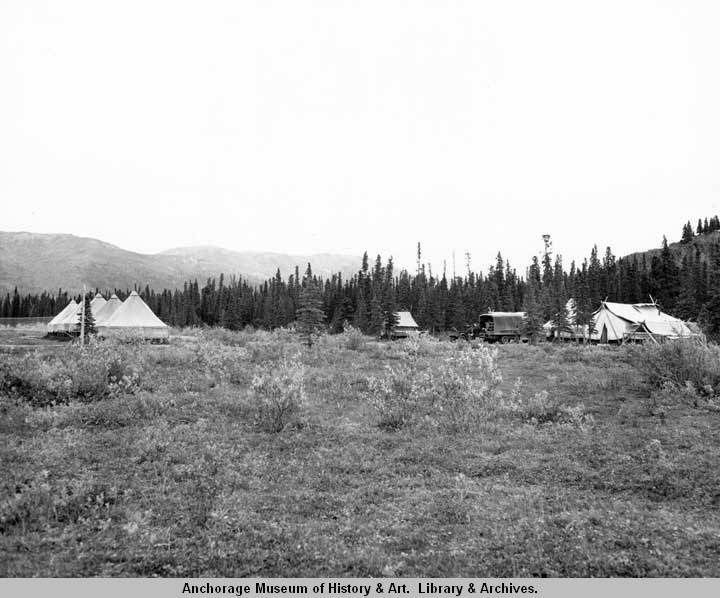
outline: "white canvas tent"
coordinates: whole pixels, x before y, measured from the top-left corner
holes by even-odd
[[[56,323],[54,332],[74,332],[78,330],[78,326],[80,322],[82,309],[82,303],[78,304],[76,302],[74,309],[69,311],[63,319],[57,323]],[[100,294],[97,294],[90,303],[90,307],[93,318],[97,319],[97,315],[107,302]]]
[[[64,320],[77,312],[78,305],[72,298],[64,309],[51,320],[47,325],[47,331],[50,333],[55,333],[64,331],[61,325]]]
[[[57,332],[72,332],[76,330],[80,320],[80,316],[82,308],[82,303],[78,303],[73,310],[68,313],[57,325]]]
[[[98,327],[98,334],[102,336],[139,336],[146,339],[169,339],[169,327],[157,317],[137,293],[133,291],[130,295],[115,312]]]
[[[97,293],[94,298],[90,301],[91,312],[94,318],[96,318],[99,311],[107,302],[103,296],[99,293]]]
[[[93,311],[96,327],[100,326],[112,316],[122,304],[122,302],[115,293],[96,311],[98,312]]]
[[[629,304],[614,303],[605,301],[593,315],[594,331],[591,338],[602,343],[648,338],[655,341],[668,339],[696,337],[685,322],[662,312],[654,303]]]

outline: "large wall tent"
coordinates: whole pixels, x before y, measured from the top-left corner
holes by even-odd
[[[140,336],[146,339],[169,339],[169,327],[158,318],[134,290],[112,316],[105,320],[98,326],[98,334],[102,336]]]
[[[591,338],[601,343],[620,342],[627,340],[641,340],[648,339],[656,341],[670,339],[694,337],[698,335],[693,333],[686,323],[681,320],[664,313],[653,303],[629,304],[606,302],[602,303],[600,308],[593,314],[594,330]]]

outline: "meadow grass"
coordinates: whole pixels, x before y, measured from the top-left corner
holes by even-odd
[[[303,347],[292,333],[205,331],[185,331],[168,346],[102,346],[97,359],[69,345],[58,352],[7,357],[0,393],[0,576],[720,576],[720,421],[711,390],[702,402],[685,401],[686,389],[656,382],[657,355],[643,356],[624,348],[541,345],[503,345],[492,358],[500,376],[487,375],[488,360],[462,342],[380,343],[351,334],[322,337],[311,348]],[[383,426],[382,395],[375,383],[404,372],[419,382],[412,387],[411,416],[403,426]],[[267,426],[268,396],[292,402],[280,425]],[[84,395],[83,376],[88,370],[108,376]],[[444,405],[467,410],[470,426],[443,414]],[[43,366],[22,384],[19,363]],[[118,385],[110,370],[132,376],[132,383]],[[69,383],[58,385],[54,379],[62,365]],[[466,395],[484,403],[481,412],[473,411]],[[42,402],[27,396],[28,387],[42,393]],[[274,380],[287,381],[287,394]]]

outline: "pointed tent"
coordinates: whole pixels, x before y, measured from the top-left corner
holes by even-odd
[[[57,324],[57,332],[75,332],[80,321],[80,317],[82,309],[82,302],[76,304],[75,308],[71,311]]]
[[[124,335],[135,336],[141,336],[146,339],[169,339],[169,327],[157,317],[137,293],[133,291],[111,317],[98,326],[98,333],[102,336],[120,336]]]
[[[96,318],[99,311],[107,302],[101,294],[97,293],[90,303],[91,311],[94,318]]]
[[[96,327],[101,325],[105,322],[119,309],[123,302],[114,294],[94,313]]]
[[[47,331],[50,333],[62,332],[64,329],[60,327],[61,323],[67,318],[73,314],[76,313],[78,305],[72,298],[64,309],[51,320],[47,325]]]
[[[76,308],[65,317],[58,325],[58,331],[69,332],[76,332],[80,329],[78,327],[80,323],[83,305],[82,301],[76,305]],[[90,303],[90,308],[94,319],[97,313],[106,301],[101,295],[97,294]],[[93,302],[96,306],[101,305],[97,309],[93,306]]]

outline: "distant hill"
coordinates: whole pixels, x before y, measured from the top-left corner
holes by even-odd
[[[58,288],[74,292],[81,291],[84,283],[90,289],[133,288],[135,284],[156,289],[181,288],[185,281],[197,278],[202,285],[208,277],[217,277],[223,272],[228,279],[231,275],[241,276],[254,285],[274,276],[278,268],[285,279],[298,265],[302,273],[308,261],[312,264],[313,272],[324,277],[341,271],[346,276],[357,272],[361,264],[361,256],[322,254],[304,256],[257,252],[238,252],[212,246],[175,248],[156,254],[135,253],[95,239],[65,234],[42,234],[23,232],[0,232],[0,292],[5,293],[16,287],[23,293],[34,293],[46,290],[56,292]]]
[[[707,261],[710,257],[713,246],[720,244],[720,231],[716,231],[695,236],[691,242],[687,243],[676,242],[667,244],[678,265],[681,263],[683,257],[690,254],[694,254],[697,249],[699,252],[701,261]],[[624,259],[632,260],[635,256],[640,264],[644,256],[649,268],[654,256],[660,256],[662,248],[654,248],[641,252],[637,252],[624,257]]]

